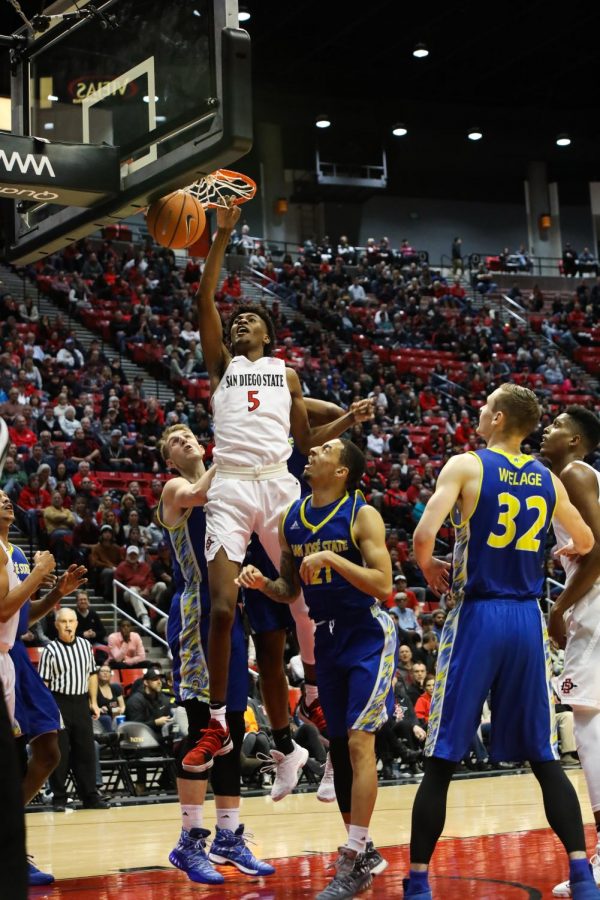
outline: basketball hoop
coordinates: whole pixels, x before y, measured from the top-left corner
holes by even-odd
[[[204,208],[226,208],[231,205],[239,205],[252,199],[256,193],[257,188],[256,184],[249,176],[233,171],[225,169],[220,169],[207,175],[182,190],[199,200]]]

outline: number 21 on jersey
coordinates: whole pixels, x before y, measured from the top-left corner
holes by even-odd
[[[517,530],[516,519],[521,509],[521,503],[517,497],[507,492],[502,492],[497,496],[500,508],[497,525],[502,530],[499,534],[492,530],[487,539],[487,543],[491,548],[503,549],[511,545],[517,536]],[[516,540],[515,549],[523,551],[538,552],[540,545],[539,535],[545,526],[547,518],[547,504],[544,497],[537,495],[527,496],[525,504],[527,509],[537,511],[537,515],[532,525]]]

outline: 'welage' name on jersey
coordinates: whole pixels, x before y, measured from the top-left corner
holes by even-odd
[[[244,387],[284,387],[284,374],[276,373],[242,373],[238,374],[229,374],[225,376],[225,388],[237,386]]]
[[[542,474],[538,472],[516,472],[503,468],[499,468],[499,477],[501,482],[505,482],[511,485],[519,485],[526,484],[536,486],[541,486],[542,482]]]
[[[325,550],[340,553],[348,550],[348,541],[345,539],[333,539],[331,540],[317,540],[303,544],[291,544],[291,548],[292,552],[295,557],[303,557]]]

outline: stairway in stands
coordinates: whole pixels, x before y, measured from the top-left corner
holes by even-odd
[[[0,291],[4,293],[9,292],[18,300],[26,296],[31,297],[36,301],[40,314],[54,316],[63,311],[48,299],[38,294],[36,287],[5,266],[0,265]],[[156,395],[160,401],[165,402],[173,398],[173,391],[167,384],[151,378],[146,370],[121,356],[122,368],[130,381],[137,375],[142,375],[147,396],[152,392],[152,386],[155,385]],[[115,631],[118,615],[111,605],[106,603],[101,595],[97,594],[90,585],[85,585],[91,605],[100,616],[108,634]],[[37,542],[31,543],[28,537],[13,526],[10,532],[10,541],[20,547],[31,562],[35,553],[39,548]],[[68,319],[73,335],[85,348],[92,339],[97,339],[98,335],[81,325],[73,319]],[[146,651],[147,658],[159,660],[168,665],[163,647],[152,647],[151,640],[144,632],[140,632]],[[74,606],[74,595],[66,599],[65,606]],[[110,350],[117,356],[116,349],[110,348],[107,356],[111,356]]]
[[[93,339],[102,341],[102,337],[84,326],[76,319],[67,316],[64,311],[50,299],[38,293],[37,289],[34,285],[6,267],[0,264],[0,288],[2,293],[10,292],[18,300],[26,296],[34,299],[41,315],[48,315],[53,317],[60,313],[67,318],[69,326],[74,336],[85,349]],[[104,345],[103,350],[110,359],[119,356],[123,370],[131,383],[136,375],[141,375],[144,380],[144,388],[147,396],[154,393],[161,403],[165,403],[173,399],[173,390],[166,382],[155,378],[149,374],[147,370],[133,362],[126,355],[120,356],[116,348],[111,345]]]

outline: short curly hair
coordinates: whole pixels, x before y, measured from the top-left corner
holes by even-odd
[[[227,323],[227,340],[231,344],[231,331],[234,323],[239,316],[246,313],[251,313],[258,316],[264,322],[269,338],[269,344],[264,345],[263,351],[263,355],[268,356],[272,355],[276,342],[276,336],[274,323],[269,313],[263,307],[252,304],[248,304],[239,307],[230,317]]]

